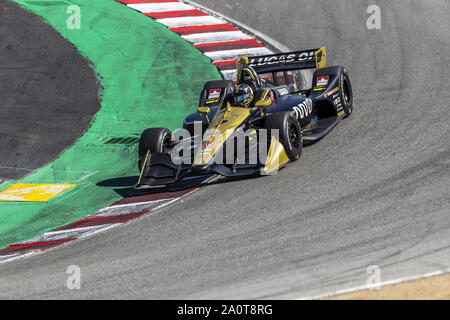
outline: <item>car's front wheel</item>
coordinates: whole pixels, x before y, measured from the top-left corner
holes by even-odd
[[[139,143],[139,158],[138,165],[140,171],[143,163],[148,152],[153,152],[168,153],[170,145],[171,145],[172,135],[171,131],[165,128],[151,128],[145,130],[142,134]]]
[[[270,139],[274,136],[276,131],[273,131],[278,129],[279,140],[283,146],[287,155],[291,161],[295,161],[299,159],[301,155],[303,146],[303,138],[301,128],[299,123],[291,112],[279,112],[271,115],[267,118],[265,123],[265,127],[268,131]],[[269,143],[270,146],[270,140]]]

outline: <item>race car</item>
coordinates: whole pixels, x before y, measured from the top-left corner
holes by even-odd
[[[142,133],[139,144],[139,157],[138,164],[140,175],[136,187],[171,186],[188,177],[216,174],[228,177],[235,176],[267,175],[274,174],[288,163],[299,159],[304,145],[321,139],[343,119],[349,116],[353,110],[353,99],[351,82],[346,68],[339,66],[326,67],[326,47],[315,49],[253,57],[242,57],[237,63],[237,81],[228,80],[210,81],[205,84],[200,96],[197,112],[189,115],[184,120],[182,129],[173,133],[165,128],[149,128]],[[305,88],[299,88],[305,83],[299,79],[306,69],[315,69],[310,84]]]

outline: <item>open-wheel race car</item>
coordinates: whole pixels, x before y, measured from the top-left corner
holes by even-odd
[[[254,57],[242,57],[237,64],[237,81],[223,80],[207,82],[201,92],[199,106],[196,113],[188,115],[183,121],[183,129],[173,133],[166,128],[151,128],[144,131],[140,137],[138,166],[141,173],[136,187],[173,185],[190,176],[217,174],[224,176],[238,176],[260,174],[272,174],[288,163],[300,159],[304,142],[312,142],[322,138],[343,119],[349,116],[353,109],[352,87],[347,70],[341,66],[326,67],[326,48],[316,49]],[[311,83],[306,88],[300,88],[299,75],[304,69],[315,69]]]

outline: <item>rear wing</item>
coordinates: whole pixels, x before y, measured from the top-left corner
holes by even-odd
[[[237,68],[238,72],[248,66],[252,67],[258,74],[282,71],[287,71],[307,69],[318,69],[326,67],[327,63],[326,52],[326,46],[318,49],[312,49],[299,51],[252,57],[248,58],[244,56],[237,64]]]

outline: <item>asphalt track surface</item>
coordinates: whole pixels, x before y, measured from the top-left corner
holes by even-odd
[[[87,128],[93,115],[97,112],[100,106],[98,95],[99,87],[95,72],[87,60],[80,56],[77,50],[56,31],[39,17],[9,1],[0,0],[0,178],[16,180],[55,159],[58,155],[75,142]]]
[[[329,64],[342,64],[350,70],[355,93],[355,112],[321,141],[305,149],[301,159],[272,177],[215,183],[172,205],[132,223],[41,255],[0,265],[0,298],[296,298],[313,296],[366,284],[368,265],[379,265],[383,281],[447,269],[450,265],[450,236],[449,201],[450,163],[448,105],[449,2],[445,0],[423,1],[377,1],[382,11],[382,30],[367,30],[366,25],[368,2],[344,0],[335,1],[216,1],[199,2],[264,33],[293,49],[328,46]],[[67,267],[74,264],[81,268],[81,290],[67,290]]]

